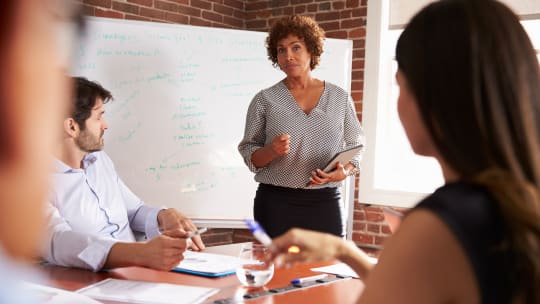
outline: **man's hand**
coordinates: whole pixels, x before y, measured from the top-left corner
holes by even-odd
[[[187,243],[186,233],[178,230],[170,230],[144,243],[144,245],[140,251],[139,254],[141,260],[141,264],[146,267],[161,270],[170,270],[179,264],[183,259],[183,253],[186,249]]]
[[[184,232],[188,232],[197,230],[197,228],[190,219],[177,210],[173,208],[168,208],[170,209],[161,210],[158,214],[157,218],[160,231],[164,231],[179,230]],[[200,237],[201,236],[194,236],[189,243],[189,247],[193,250],[198,251],[205,249],[205,246]]]
[[[178,265],[183,258],[183,252],[185,252],[187,245],[187,233],[177,229],[168,231],[146,242],[117,242],[112,246],[104,266],[104,268],[112,268],[134,266],[141,266],[155,269],[168,271]]]

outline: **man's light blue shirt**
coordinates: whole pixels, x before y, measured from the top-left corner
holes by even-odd
[[[148,240],[160,234],[156,215],[164,208],[149,207],[131,191],[123,182],[117,174],[112,161],[105,152],[101,151],[87,154],[83,161],[82,169],[74,169],[59,160],[55,160],[55,173],[53,179],[53,189],[47,211],[48,218],[48,233],[44,245],[43,256],[48,262],[58,265],[85,268],[95,271],[100,270],[105,263],[111,247],[117,242],[136,242],[134,232],[145,233]]]

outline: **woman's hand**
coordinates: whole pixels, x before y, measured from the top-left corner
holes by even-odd
[[[345,168],[342,164],[338,162],[336,167],[332,172],[326,173],[320,169],[311,172],[310,183],[309,185],[321,185],[326,184],[332,182],[339,182],[343,180],[347,177],[347,173]]]
[[[197,228],[191,220],[183,214],[174,208],[167,208],[169,209],[161,210],[158,214],[158,224],[161,231],[165,231],[178,230],[188,232],[197,230]],[[188,242],[191,249],[197,251],[204,250],[205,246],[199,235],[195,236]]]
[[[314,262],[331,260],[339,258],[340,249],[343,242],[342,238],[329,234],[295,228],[273,240],[271,247],[271,257],[275,262],[277,266],[289,266],[297,262]]]
[[[273,152],[279,156],[283,156],[289,153],[290,149],[290,135],[286,134],[283,134],[276,136],[272,139],[271,147],[273,151]]]

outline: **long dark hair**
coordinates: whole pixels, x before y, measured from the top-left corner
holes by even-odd
[[[400,70],[404,75],[418,103],[422,118],[443,158],[462,179],[484,185],[497,201],[508,232],[501,248],[515,257],[513,267],[515,281],[514,300],[529,303],[540,303],[540,171],[540,76],[539,65],[533,46],[515,14],[503,4],[490,0],[442,0],[429,5],[414,17],[400,37],[396,50],[396,58]]]

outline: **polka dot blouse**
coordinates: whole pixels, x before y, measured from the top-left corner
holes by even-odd
[[[336,85],[326,82],[318,105],[307,115],[298,105],[282,80],[281,81],[271,87],[257,93],[251,102],[247,112],[244,136],[238,147],[239,151],[250,170],[255,173],[255,180],[260,183],[292,188],[301,188],[334,187],[339,186],[340,182],[335,182],[313,187],[306,187],[312,170],[324,167],[329,160],[338,152],[360,144],[364,144],[363,130],[357,118],[353,102],[348,93]],[[287,155],[276,158],[263,168],[256,168],[251,161],[252,153],[270,143],[274,137],[285,133],[290,135],[290,151]],[[351,162],[358,169],[361,156],[361,152],[355,156]]]

